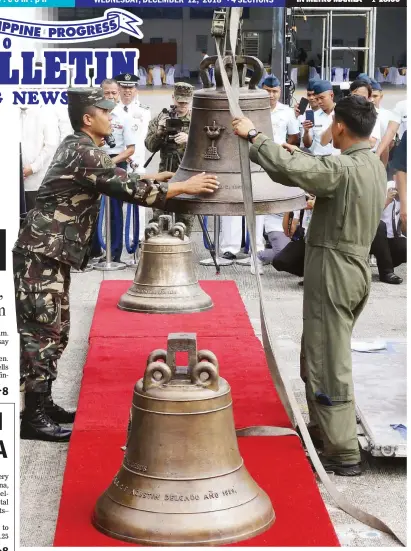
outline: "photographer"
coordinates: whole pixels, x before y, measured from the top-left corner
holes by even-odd
[[[180,164],[185,151],[191,119],[191,106],[194,87],[187,83],[179,82],[174,85],[173,104],[169,110],[165,109],[158,115],[150,121],[147,136],[145,140],[145,145],[148,150],[153,153],[160,151],[160,160],[159,171],[167,170],[172,172],[176,172]],[[182,214],[178,213],[176,216],[176,222],[182,221],[186,227],[188,236],[190,236],[194,220],[194,215]],[[162,211],[158,209],[153,209],[153,219],[150,221],[157,221]]]

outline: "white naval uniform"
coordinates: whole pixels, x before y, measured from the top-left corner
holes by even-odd
[[[398,135],[400,140],[407,129],[407,100],[403,100],[399,102],[398,102],[393,110],[394,115],[398,116],[396,120],[398,122],[400,123],[400,127],[398,131]],[[399,117],[400,120],[398,121],[398,117]]]
[[[306,120],[306,112],[308,111],[312,111],[312,108],[309,106],[307,106],[306,110],[303,115],[299,115],[297,119],[299,127],[300,139],[300,144],[299,148],[303,151],[309,153],[310,153],[310,148],[306,148],[304,145],[303,139],[304,131],[303,124]]]
[[[136,134],[135,152],[132,157],[132,159],[138,166],[138,173],[144,173],[145,171],[144,166],[146,154],[146,149],[144,143],[147,133],[149,123],[151,119],[151,115],[149,107],[142,105],[138,99],[126,106],[121,103],[119,104],[124,111],[126,109],[131,118],[133,123],[133,129]]]
[[[333,147],[331,142],[325,146],[321,146],[321,138],[323,134],[329,127],[332,124],[334,112],[333,110],[330,114],[326,114],[322,109],[318,109],[318,110],[314,112],[314,127],[309,130],[310,135],[312,138],[312,144],[309,149],[309,152],[313,155],[340,155],[340,150]]]
[[[130,116],[133,122],[133,128],[136,133],[135,153],[131,156],[132,160],[137,166],[136,172],[143,175],[146,171],[144,165],[146,158],[146,150],[144,142],[147,135],[148,127],[151,117],[151,113],[149,107],[142,105],[137,98],[136,100],[126,106],[121,103],[119,104],[124,111],[127,107],[127,112]],[[139,240],[143,240],[146,224],[146,208],[139,206]]]
[[[59,104],[53,105],[53,109],[57,118],[58,123],[59,135],[59,145],[65,137],[74,133],[70,121],[68,113],[68,109],[67,105]]]
[[[22,159],[23,168],[30,166],[33,172],[33,174],[24,179],[24,188],[26,192],[32,192],[38,190],[59,143],[59,135],[57,119],[53,109],[47,109],[47,106],[34,106],[29,106],[25,109],[20,108],[21,139]]]
[[[299,129],[298,124],[293,111],[290,107],[277,101],[275,109],[271,111],[271,118],[273,130],[274,142],[280,144],[284,143],[288,135],[299,134]],[[236,255],[240,250],[241,246],[242,226],[242,221],[241,217],[235,216],[223,216],[221,219],[221,241],[220,246],[222,253],[229,252]],[[265,215],[256,216],[256,246],[257,252],[265,250],[265,244],[263,235]]]
[[[294,111],[290,107],[279,102],[278,101],[275,109],[271,111],[271,119],[273,130],[274,143],[281,145],[287,141],[287,136],[299,134],[300,132],[300,127],[299,122],[295,115]],[[266,233],[273,232],[279,232],[284,235],[282,224],[283,214],[264,215],[264,224]],[[283,246],[287,245],[286,237],[281,244]],[[304,119],[305,121],[305,115],[303,115]]]
[[[132,119],[122,108],[120,104],[117,104],[115,108],[111,112],[111,118],[112,134],[115,140],[116,145],[111,149],[106,143],[102,148],[108,155],[116,155],[124,151],[128,146],[136,144],[137,133],[133,129],[133,123]]]

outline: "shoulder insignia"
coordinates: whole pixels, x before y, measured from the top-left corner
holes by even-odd
[[[107,154],[103,154],[101,157],[101,163],[104,169],[105,168],[110,168],[115,166],[112,160]]]
[[[150,110],[150,107],[142,104],[140,102],[140,107],[147,110]]]

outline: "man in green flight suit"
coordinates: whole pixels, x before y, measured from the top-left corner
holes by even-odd
[[[182,82],[177,82],[174,86],[173,98],[174,117],[180,122],[181,128],[176,134],[168,135],[166,129],[167,119],[171,118],[169,111],[165,109],[150,121],[145,142],[146,147],[152,154],[160,150],[160,159],[159,170],[176,172],[180,164],[185,151],[191,119],[191,106],[193,97],[194,87],[188,83]],[[191,233],[194,222],[194,216],[189,214],[176,213],[176,222],[183,222],[186,227],[188,237]],[[158,220],[159,215],[163,213],[158,209],[153,209],[153,220]]]
[[[353,327],[368,299],[371,278],[368,263],[368,255],[385,204],[386,176],[383,164],[371,151],[368,140],[377,118],[374,106],[364,98],[350,95],[337,103],[332,126],[333,146],[341,150],[341,156],[311,156],[288,144],[277,145],[257,130],[248,118],[234,119],[233,124],[236,134],[251,141],[250,159],[261,166],[273,180],[287,186],[297,186],[317,197],[306,241],[303,311],[302,372],[310,415],[310,433],[317,429],[324,449],[322,460],[325,467],[339,475],[352,476],[362,474],[357,436],[352,374],[351,339]]]
[[[130,174],[114,165],[112,160],[100,147],[105,137],[111,134],[111,111],[116,103],[105,99],[102,88],[79,88],[68,91],[68,111],[74,134],[66,137],[57,150],[38,192],[34,209],[29,212],[20,231],[13,253],[17,327],[20,337],[20,355],[21,381],[25,389],[25,405],[21,425],[21,438],[62,442],[69,441],[71,430],[61,427],[59,423],[73,423],[75,412],[67,412],[52,401],[51,386],[57,375],[57,362],[67,345],[70,325],[69,292],[71,267],[82,269],[87,265],[91,239],[96,225],[102,193],[125,202],[164,209],[168,199],[183,193],[212,193],[218,186],[216,176],[201,174],[183,182],[167,184],[173,172],[146,175]]]

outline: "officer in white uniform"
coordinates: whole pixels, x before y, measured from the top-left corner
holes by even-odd
[[[316,112],[319,108],[317,100],[314,93],[314,85],[318,78],[316,79],[310,79],[307,84],[307,88],[306,93],[309,104],[304,112],[301,116],[298,106],[294,108],[294,111],[298,121],[299,126],[300,142],[299,146],[302,151],[309,152],[309,149],[304,146],[303,140],[304,130],[303,123],[307,120],[306,115],[307,111],[311,111]]]
[[[34,208],[37,193],[48,167],[59,144],[59,137],[57,119],[53,110],[45,106],[31,105],[33,106],[20,106],[21,143],[24,184],[26,207],[27,212]]]
[[[270,76],[265,79],[262,87],[268,92],[270,97],[271,115],[274,142],[280,145],[287,142],[294,145],[299,145],[299,124],[294,112],[290,107],[278,101],[281,94],[280,80],[274,76]],[[260,250],[257,255],[259,272],[262,272],[262,264],[270,264],[276,254],[282,250],[289,243],[289,238],[284,235],[282,224],[283,214],[275,214],[262,217],[266,233],[272,248]],[[237,261],[238,264],[251,264],[250,258]],[[254,272],[253,266],[251,271]]]
[[[268,92],[270,97],[271,115],[273,127],[273,132],[279,139],[290,131],[294,134],[298,134],[298,125],[294,113],[289,107],[278,102],[281,93],[280,82],[276,76],[270,76],[265,79],[262,84],[262,88]],[[222,235],[221,240],[221,249],[224,257],[232,260],[236,258],[237,253],[241,250],[242,222],[241,217],[233,216],[221,218]],[[264,225],[264,216],[256,216],[256,242],[257,254],[265,250],[265,244],[263,235]],[[251,266],[251,272],[255,274],[255,269],[250,256],[244,259],[237,260],[237,264],[245,266]],[[258,260],[258,272],[263,274],[262,263]]]
[[[330,127],[332,123],[335,104],[332,84],[328,81],[324,80],[315,80],[313,87],[313,91],[317,100],[319,108],[314,114],[314,124],[309,121],[303,122],[304,133],[303,140],[304,145],[312,155],[340,155],[340,150],[333,147],[332,142],[325,145],[321,145],[321,138],[324,132]]]
[[[400,140],[407,129],[407,100],[402,100],[396,104],[395,108],[391,111],[392,117],[390,120],[385,134],[382,138],[376,152],[377,155],[381,156],[389,146],[397,133]]]
[[[123,110],[129,114],[133,122],[133,129],[136,134],[135,152],[131,157],[131,162],[129,166],[129,171],[138,170],[138,174],[144,174],[145,170],[144,166],[146,158],[146,150],[144,142],[146,137],[149,123],[151,119],[151,115],[150,108],[140,103],[138,95],[138,85],[139,77],[129,73],[124,73],[117,76],[116,79],[120,87],[120,104]],[[143,240],[146,221],[146,209],[143,207],[138,207],[139,213],[139,240]]]
[[[102,148],[112,159],[115,164],[120,168],[127,170],[128,165],[127,160],[134,154],[137,134],[135,124],[130,116],[122,107],[121,103],[117,103],[116,107],[111,112],[111,116],[112,136],[115,142],[115,146],[111,147],[106,143]],[[111,224],[112,246],[112,260],[115,262],[120,262],[123,244],[123,204],[121,200],[111,199]],[[120,91],[117,79],[107,79],[102,82],[101,86],[106,97],[118,101]]]

